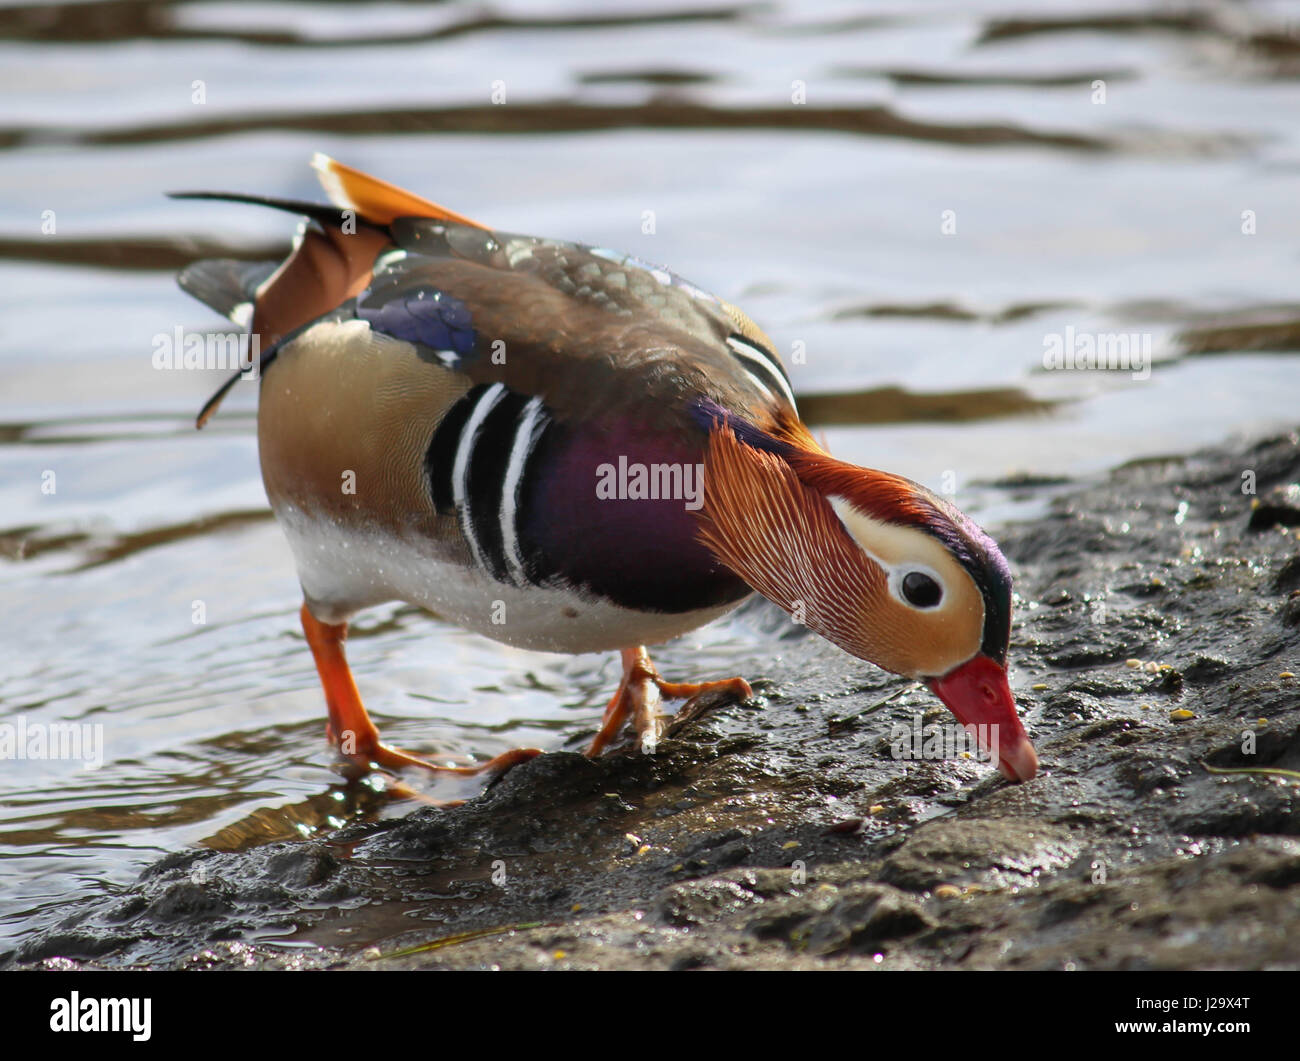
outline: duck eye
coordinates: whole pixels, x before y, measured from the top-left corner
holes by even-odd
[[[943,595],[940,585],[930,576],[918,571],[911,571],[903,579],[901,585],[902,593],[907,602],[918,608],[932,608],[939,604]]]

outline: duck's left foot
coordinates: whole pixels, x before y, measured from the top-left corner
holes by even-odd
[[[390,770],[401,770],[414,767],[433,772],[468,777],[476,776],[483,773],[498,775],[542,753],[538,748],[517,748],[500,754],[487,761],[464,766],[450,766],[434,763],[413,753],[381,743],[377,739],[358,748],[346,740],[339,744],[341,754],[359,766],[374,767]],[[327,734],[333,737],[327,726]]]
[[[602,724],[586,753],[590,758],[601,754],[618,735],[631,716],[641,750],[652,755],[663,730],[663,719],[657,711],[661,698],[686,699],[713,692],[724,692],[742,700],[752,697],[752,689],[745,679],[737,678],[701,683],[671,683],[659,677],[644,646],[622,650],[623,677],[619,687],[607,706]]]
[[[434,772],[470,776],[486,773],[501,774],[519,764],[540,754],[540,748],[519,748],[503,753],[485,762],[466,766],[446,766],[433,763],[412,753],[386,745],[380,741],[378,731],[363,705],[347,664],[343,646],[348,624],[327,624],[315,619],[305,602],[300,612],[303,629],[315,660],[329,710],[328,739],[339,748],[341,754],[362,770],[374,769],[401,770],[414,767]]]

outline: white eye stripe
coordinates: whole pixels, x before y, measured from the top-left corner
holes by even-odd
[[[910,609],[929,613],[943,611],[955,597],[950,591],[944,579],[931,565],[911,559],[893,563],[888,562],[864,543],[861,531],[861,524],[875,522],[861,516],[846,499],[840,496],[831,496],[826,498],[862,552],[886,574],[888,592],[896,600]],[[905,577],[913,572],[925,575],[933,580],[940,590],[940,598],[934,606],[922,608],[908,601],[903,593],[902,584]]]
[[[732,335],[725,340],[732,352],[741,362],[751,377],[763,381],[762,388],[770,394],[778,392],[784,396],[792,408],[797,408],[794,394],[783,368],[778,360],[771,353],[739,336]]]

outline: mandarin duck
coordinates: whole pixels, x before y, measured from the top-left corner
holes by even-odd
[[[303,217],[293,250],[283,263],[198,261],[180,273],[181,288],[243,325],[259,340],[258,445],[266,495],[291,547],[304,595],[300,619],[325,692],[329,738],[362,767],[500,771],[539,753],[523,748],[471,767],[441,767],[381,742],[350,675],[343,648],[349,618],[371,605],[402,600],[508,645],[556,653],[621,652],[623,676],[587,753],[599,755],[631,719],[643,750],[654,750],[661,702],[718,690],[748,698],[745,679],[679,685],[659,677],[645,648],[722,617],[756,591],[853,656],[926,683],[963,725],[977,729],[1011,781],[1033,778],[1038,760],[1016,711],[1005,670],[1012,610],[1010,570],[995,543],[949,502],[906,478],[837,461],[819,445],[799,418],[789,377],[770,339],[740,310],[663,269],[604,248],[496,231],[319,154],[312,161],[332,206],[236,194],[186,191],[175,196],[268,205]],[[237,374],[204,406],[199,426],[213,413]]]

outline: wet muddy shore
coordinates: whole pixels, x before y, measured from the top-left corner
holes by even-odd
[[[623,749],[595,761],[556,751],[518,768],[459,809],[418,808],[402,819],[348,827],[324,840],[274,842],[242,852],[175,851],[115,895],[79,900],[0,960],[8,968],[676,968],[1103,969],[1293,968],[1300,964],[1300,778],[1275,772],[1300,769],[1300,605],[1300,436],[1295,435],[1125,466],[1094,485],[1004,484],[1015,496],[1057,492],[1045,518],[1004,528],[997,535],[1017,577],[1011,679],[1044,768],[1034,781],[1017,787],[977,760],[896,761],[891,751],[895,727],[948,721],[928,691],[849,658],[761,602],[753,605],[768,634],[753,646],[754,702],[710,704],[675,724],[652,758]]]

